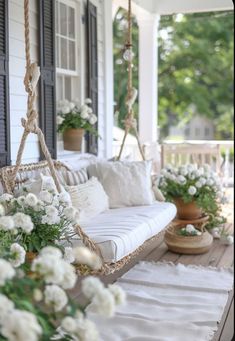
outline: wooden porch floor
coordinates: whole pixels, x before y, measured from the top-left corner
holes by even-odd
[[[223,245],[217,240],[214,241],[212,247],[208,253],[200,255],[182,255],[170,252],[164,242],[163,237],[157,242],[152,243],[134,259],[122,269],[114,274],[100,278],[107,284],[114,282],[141,260],[158,262],[156,261],[168,261],[176,263],[174,264],[181,263],[186,265],[191,264],[206,266],[223,267],[228,268],[234,265],[234,246],[227,246]],[[234,292],[232,292],[229,297],[222,319],[218,327],[218,330],[213,339],[213,341],[232,341],[234,333]],[[231,204],[225,207],[228,219],[228,223],[227,226],[233,234],[234,227],[233,222],[233,205]],[[80,284],[78,280],[78,284],[71,294],[75,299],[80,300]]]

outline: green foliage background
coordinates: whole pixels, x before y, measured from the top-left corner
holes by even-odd
[[[233,48],[234,24],[233,11],[228,12],[202,13],[170,16],[162,16],[159,29],[159,122],[161,138],[167,137],[169,125],[175,125],[181,122],[187,123],[194,113],[198,113],[212,119],[215,125],[217,139],[233,139],[234,132],[232,123],[234,118],[233,107]],[[125,10],[119,10],[114,21],[114,69],[116,110],[119,114],[118,124],[122,127],[122,120],[125,115],[125,102],[127,79],[127,68],[126,63],[118,64],[122,55],[121,51],[125,41],[127,18]],[[134,61],[134,86],[138,88],[138,24],[133,18],[133,40],[135,56]],[[138,101],[134,109],[138,116]]]

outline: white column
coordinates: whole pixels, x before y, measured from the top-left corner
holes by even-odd
[[[157,116],[158,112],[157,108],[158,100],[158,92],[157,88],[158,76],[158,27],[160,16],[150,14],[144,17],[136,17],[139,25],[139,132],[141,143],[156,142],[158,137],[157,134]]]
[[[113,11],[112,5],[112,1],[104,1],[104,62],[104,80],[105,104],[104,102],[105,108],[105,153],[104,157],[108,158],[112,157],[113,132],[114,106],[113,73],[114,73],[113,68],[113,30],[112,9]]]

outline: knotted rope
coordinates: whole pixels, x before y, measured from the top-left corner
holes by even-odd
[[[126,104],[127,108],[127,114],[125,120],[124,119],[125,132],[117,160],[120,160],[122,155],[126,140],[126,139],[131,129],[134,133],[137,140],[139,150],[143,160],[145,160],[143,149],[141,145],[138,133],[137,122],[135,118],[133,107],[135,101],[137,97],[138,92],[133,86],[133,72],[132,67],[133,69],[132,60],[133,45],[132,36],[132,7],[131,0],[128,0],[128,36],[127,41],[125,46],[126,50],[129,50],[128,67],[128,73],[127,96]]]
[[[37,86],[40,76],[40,69],[37,64],[31,62],[30,51],[29,9],[29,0],[24,0],[24,9],[25,31],[25,43],[26,65],[26,72],[24,80],[25,89],[28,95],[27,104],[27,111],[26,118],[22,118],[21,122],[24,129],[19,148],[17,155],[16,164],[12,173],[10,181],[11,190],[13,191],[15,187],[16,176],[18,172],[22,162],[22,157],[24,150],[27,138],[30,133],[36,134],[38,138],[42,151],[48,163],[49,168],[57,189],[60,194],[61,192],[61,186],[58,179],[53,161],[50,153],[47,147],[44,136],[41,130],[38,125],[38,112],[36,108],[37,91]],[[103,259],[101,253],[99,249],[93,241],[85,234],[80,226],[76,225],[74,228],[77,233],[85,245],[92,251],[96,253]]]

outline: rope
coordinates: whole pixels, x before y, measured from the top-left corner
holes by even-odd
[[[24,9],[25,31],[25,43],[26,65],[26,72],[24,80],[25,89],[28,94],[27,107],[27,112],[26,119],[22,118],[21,122],[24,129],[19,148],[17,155],[16,164],[13,171],[9,182],[11,188],[7,190],[13,192],[15,187],[16,177],[22,162],[22,156],[24,151],[27,138],[30,133],[36,134],[38,138],[41,149],[47,161],[49,168],[57,189],[60,194],[61,190],[61,186],[56,173],[55,166],[50,153],[47,147],[43,133],[38,126],[38,112],[36,108],[36,100],[37,96],[36,92],[37,86],[40,76],[40,70],[36,63],[31,63],[30,50],[30,41],[29,18],[29,0],[24,0]],[[75,228],[77,232],[84,244],[91,250],[95,252],[100,256],[102,255],[99,249],[93,241],[85,234],[80,226],[76,224]]]
[[[129,50],[128,67],[128,74],[127,95],[127,99],[126,103],[127,109],[127,114],[125,120],[124,119],[125,132],[117,160],[120,160],[123,152],[126,140],[128,134],[131,129],[133,130],[137,141],[138,146],[142,159],[145,160],[144,152],[139,138],[137,126],[137,122],[134,116],[133,106],[137,96],[137,90],[133,86],[133,80],[132,57],[133,48],[132,33],[132,4],[131,0],[128,0],[128,28],[127,41],[125,46],[126,50]]]

